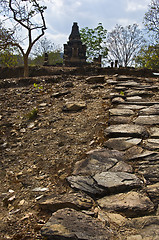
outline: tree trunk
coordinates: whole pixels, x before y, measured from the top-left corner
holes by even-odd
[[[24,77],[28,77],[29,76],[29,72],[28,59],[28,55],[24,54],[26,55],[23,55],[24,61]]]

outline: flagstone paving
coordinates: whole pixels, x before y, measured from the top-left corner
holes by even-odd
[[[115,239],[155,239],[159,238],[159,222],[157,214],[157,210],[159,201],[159,156],[158,152],[159,148],[159,103],[157,97],[155,101],[156,92],[158,89],[158,85],[152,85],[152,80],[131,77],[123,76],[117,76],[107,80],[107,84],[112,86],[109,98],[111,102],[111,106],[109,110],[109,114],[108,125],[104,132],[105,140],[103,143],[103,148],[95,149],[87,153],[85,158],[75,163],[73,174],[66,178],[68,183],[73,190],[84,192],[94,199],[98,207],[98,211],[94,210],[101,221],[112,222],[115,224],[124,225],[136,232],[126,237],[121,233],[120,237]],[[50,221],[42,231],[45,237],[49,237],[57,216],[53,216]],[[91,239],[91,237],[79,238],[77,231],[76,235],[77,239]],[[141,231],[139,226],[142,222],[145,231]],[[90,83],[95,82],[95,78],[86,80]],[[95,234],[93,239],[99,239]],[[93,224],[94,218],[90,220]],[[68,215],[68,210],[64,213]],[[112,239],[109,235],[107,239]],[[67,235],[64,230],[65,238]],[[59,236],[62,236],[60,231]],[[151,235],[153,231],[153,238]],[[151,217],[147,216],[151,214]]]
[[[103,143],[103,148],[95,149],[87,153],[85,158],[75,163],[73,174],[66,178],[69,185],[74,191],[81,191],[93,198],[96,203],[97,207],[91,210],[96,214],[101,221],[122,225],[128,228],[130,232],[135,232],[126,237],[121,233],[119,237],[113,239],[155,239],[159,238],[159,222],[157,214],[157,210],[159,201],[159,156],[158,152],[159,148],[159,103],[155,93],[158,89],[158,83],[153,84],[153,80],[122,76],[116,76],[111,79],[107,79],[106,83],[112,87],[109,96],[111,103],[109,110],[108,125],[104,132],[105,139]],[[58,211],[42,229],[42,234],[46,237],[55,236],[55,232],[66,239],[73,236],[69,227],[61,233],[62,230],[56,230],[55,225]],[[87,236],[88,231],[84,232],[85,238],[78,233],[76,229],[74,233],[76,237],[70,239],[93,239]],[[67,220],[76,224],[74,219],[68,217],[68,209],[63,213]],[[95,77],[86,79],[89,84],[96,82]],[[104,238],[101,232],[101,239],[110,239],[108,232]],[[140,229],[141,221],[144,227],[142,232]],[[61,219],[60,226],[62,227],[65,222]],[[111,230],[111,224],[104,229]],[[95,232],[94,239],[100,239]],[[94,218],[88,220],[93,224]],[[95,224],[99,225],[97,219]],[[69,214],[76,214],[71,211]],[[100,79],[105,82],[100,75]]]

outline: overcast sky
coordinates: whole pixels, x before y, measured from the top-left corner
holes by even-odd
[[[101,22],[104,28],[110,31],[114,28],[116,24],[120,24],[124,26],[131,24],[136,23],[142,28],[143,27],[142,23],[143,21],[144,15],[148,8],[148,4],[152,1],[150,0],[49,0],[43,2],[47,5],[47,9],[45,13],[45,16],[47,27],[46,35],[48,39],[50,39],[57,45],[64,46],[62,45],[68,41],[69,34],[70,34],[73,22],[77,22],[80,28],[86,27],[93,28],[97,27],[98,23]]]

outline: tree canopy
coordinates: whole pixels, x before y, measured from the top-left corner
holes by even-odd
[[[30,0],[26,1],[18,0],[1,0],[0,13],[3,17],[0,26],[0,48],[4,49],[10,46],[18,48],[22,55],[24,60],[24,76],[28,76],[28,58],[32,48],[35,43],[44,35],[46,28],[45,20],[44,15],[44,11],[46,7],[39,4],[40,0]],[[37,20],[38,17],[38,22]]]
[[[142,47],[138,54],[136,58],[136,64],[137,66],[151,69],[159,69],[159,44],[155,44],[157,45],[150,45]]]
[[[159,40],[159,0],[151,0],[151,2],[148,7],[148,11],[146,13],[145,12],[144,23],[147,29],[155,34],[157,40],[158,38]]]
[[[102,25],[102,23],[98,23],[98,26],[93,29],[86,27],[81,29],[80,32],[81,39],[84,45],[85,44],[87,48],[86,54],[88,59],[88,61],[92,61],[94,57],[99,57],[97,56],[102,55],[105,59],[106,55],[107,57],[108,51],[105,45],[106,43],[106,37],[107,31]]]

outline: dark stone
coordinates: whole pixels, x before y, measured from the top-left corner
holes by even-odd
[[[42,236],[46,238],[48,240],[54,239],[55,240],[68,240],[66,239],[75,240],[105,240],[110,239],[110,231],[108,227],[104,227],[102,222],[92,217],[78,211],[72,210],[74,209],[70,209],[66,208],[68,209],[63,209],[58,211],[52,215],[52,216],[46,224],[42,227],[41,232]],[[113,236],[113,232],[111,230],[112,234]]]
[[[105,191],[104,190],[104,189],[99,187],[96,183],[94,179],[90,176],[71,176],[67,177],[67,180],[72,188],[80,190],[85,192],[89,194],[90,195],[96,196],[99,195],[103,195]]]
[[[51,195],[45,196],[41,198],[38,202],[39,206],[43,209],[45,209],[54,212],[60,209],[66,208],[70,208],[78,210],[85,210],[89,209],[93,206],[94,202],[92,198],[87,195],[83,193],[69,193],[65,194],[62,194],[57,196]]]
[[[96,76],[91,76],[87,78],[86,77],[86,82],[90,84],[104,83],[105,83],[105,76],[103,75],[100,75]]]
[[[120,192],[133,188],[141,187],[143,183],[140,179],[133,174],[124,172],[101,172],[103,173],[96,174],[94,177],[94,178],[98,185],[99,186],[107,189],[109,193],[115,193]]]
[[[113,167],[114,165],[118,163],[118,160],[116,158],[112,157],[103,159],[99,159],[91,158],[87,157],[89,158],[84,159],[80,161],[76,162],[73,173],[75,175],[83,174],[84,176],[85,174],[93,176],[94,175],[101,172],[106,171]]]
[[[120,151],[125,150],[131,147],[140,143],[141,141],[141,139],[137,138],[112,138],[110,139],[104,143],[104,146],[109,148],[111,149],[115,149]]]
[[[123,153],[117,150],[110,150],[105,148],[101,148],[99,149],[95,149],[88,152],[87,153],[87,154],[89,157],[97,160],[104,163],[105,164],[110,160],[108,159],[112,160],[110,159],[117,159],[115,160],[119,161],[123,160]]]

